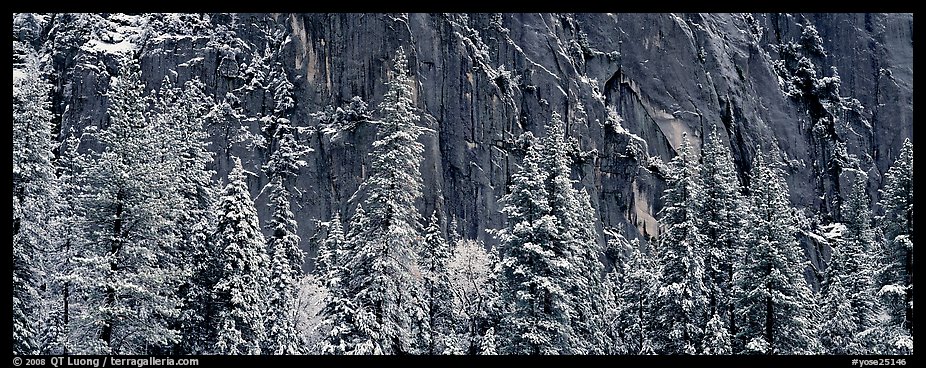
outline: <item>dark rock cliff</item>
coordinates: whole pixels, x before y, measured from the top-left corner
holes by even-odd
[[[913,43],[911,14],[265,14],[195,16],[139,27],[139,16],[103,15],[89,21],[65,14],[14,15],[14,38],[30,42],[50,56],[48,65],[56,85],[54,104],[60,134],[106,123],[106,91],[120,51],[139,57],[148,88],[158,88],[166,75],[179,83],[197,77],[219,101],[230,93],[241,114],[235,122],[259,135],[259,117],[273,111],[272,93],[249,88],[248,65],[271,53],[293,85],[295,107],[285,112],[294,125],[304,127],[297,138],[314,149],[294,183],[294,208],[307,251],[318,220],[328,220],[332,210],[351,213],[349,199],[361,180],[375,130],[363,122],[336,135],[323,133],[316,113],[331,106],[345,106],[357,95],[373,109],[383,96],[392,54],[401,46],[408,50],[422,125],[433,130],[421,138],[426,150],[421,169],[425,184],[422,214],[438,209],[445,219],[458,218],[464,236],[494,242],[486,230],[504,226],[497,202],[520,159],[518,136],[528,130],[539,136],[552,111],[566,117],[569,135],[579,140],[574,162],[575,179],[591,193],[603,227],[614,227],[635,238],[655,235],[663,181],[658,162],[670,160],[684,133],[697,145],[715,123],[730,144],[743,180],[756,149],[773,150],[787,176],[792,203],[805,211],[810,223],[833,221],[852,174],[866,171],[872,196],[905,137],[912,137]],[[219,179],[226,177],[232,154],[241,156],[251,172],[259,173],[270,152],[230,139],[237,126],[211,126]],[[267,215],[262,189],[267,177],[255,174],[250,183],[263,217]],[[825,249],[807,238],[807,254],[818,268]],[[85,37],[65,37],[82,27],[95,30]]]

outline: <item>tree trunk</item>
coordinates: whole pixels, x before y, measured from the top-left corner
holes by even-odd
[[[113,258],[110,262],[110,273],[108,281],[112,282],[116,275],[117,266],[116,255],[122,247],[123,208],[123,204],[121,200],[122,194],[120,190],[117,200],[112,233],[114,238],[112,242],[110,252]],[[115,290],[112,285],[107,285],[106,290],[106,297],[104,306],[107,310],[103,323],[103,326],[100,333],[100,338],[110,350],[108,353],[116,353],[112,350],[111,341],[112,343],[113,326],[115,318],[112,314],[112,309],[115,303]]]

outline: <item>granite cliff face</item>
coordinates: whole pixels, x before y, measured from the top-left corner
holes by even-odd
[[[870,193],[877,199],[877,187],[905,138],[912,137],[913,45],[912,14],[275,14],[139,16],[120,15],[14,14],[13,39],[27,41],[43,52],[55,86],[54,103],[59,137],[106,123],[107,89],[121,53],[140,58],[147,89],[157,89],[166,76],[179,83],[198,77],[214,97],[240,110],[234,118],[210,126],[219,181],[227,177],[232,155],[241,156],[252,176],[249,183],[263,217],[268,217],[261,166],[269,156],[268,149],[239,142],[239,125],[254,135],[260,135],[260,117],[274,112],[274,92],[258,82],[261,65],[284,72],[296,104],[282,113],[301,129],[297,138],[314,149],[292,186],[295,190],[294,207],[304,245],[312,258],[311,240],[319,220],[326,221],[334,210],[349,215],[353,207],[349,200],[363,176],[375,130],[361,119],[322,119],[316,112],[348,106],[356,95],[374,111],[383,94],[392,55],[400,46],[408,51],[422,125],[433,130],[422,138],[426,155],[421,170],[426,188],[419,209],[426,215],[437,209],[444,219],[457,218],[464,236],[495,243],[487,231],[505,225],[497,203],[521,158],[518,137],[527,130],[539,136],[553,111],[567,118],[567,134],[578,139],[573,168],[577,184],[589,190],[603,228],[620,229],[628,238],[657,235],[656,217],[664,184],[659,162],[670,160],[685,133],[697,147],[715,123],[730,144],[742,179],[750,185],[746,173],[757,148],[773,150],[787,176],[793,206],[805,209],[804,231],[816,231],[816,223],[832,222],[856,172],[868,173]],[[829,250],[804,236],[808,256],[818,268]]]

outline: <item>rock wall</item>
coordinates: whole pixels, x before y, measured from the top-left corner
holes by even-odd
[[[670,160],[685,133],[697,146],[716,123],[732,149],[744,182],[756,149],[773,150],[787,176],[792,202],[819,223],[833,220],[852,173],[867,172],[872,196],[905,137],[912,137],[913,42],[911,14],[600,14],[254,14],[197,16],[180,31],[133,28],[130,16],[98,15],[107,30],[68,45],[63,36],[68,28],[90,27],[65,14],[14,15],[14,39],[26,40],[45,51],[56,87],[54,101],[61,135],[95,125],[105,126],[106,91],[117,62],[116,54],[125,50],[140,58],[148,88],[157,88],[166,75],[180,83],[197,77],[219,101],[230,93],[243,114],[234,126],[211,126],[218,179],[225,180],[232,154],[241,156],[254,175],[249,182],[264,219],[268,216],[260,167],[269,155],[266,149],[235,142],[229,133],[241,126],[259,135],[256,117],[272,110],[273,100],[265,93],[248,88],[247,66],[269,49],[294,85],[295,108],[288,112],[291,122],[305,128],[297,138],[314,149],[296,180],[290,184],[295,190],[294,206],[311,268],[311,240],[319,220],[326,221],[334,209],[348,216],[352,211],[351,196],[361,180],[375,129],[363,123],[337,137],[322,132],[314,113],[330,106],[344,106],[356,95],[373,107],[382,99],[393,53],[401,46],[408,52],[422,124],[433,130],[421,138],[426,147],[421,169],[425,184],[421,213],[438,210],[444,219],[457,218],[464,236],[494,243],[487,230],[505,225],[497,203],[520,160],[518,137],[527,130],[539,136],[552,111],[568,119],[567,133],[580,142],[573,161],[576,184],[590,190],[603,227],[619,228],[628,237],[649,237],[659,232],[655,218],[664,184],[659,162]],[[806,54],[818,79],[839,75],[841,101],[858,101],[835,108],[814,94],[786,95],[780,44],[800,43],[810,25],[818,32],[826,56]],[[805,239],[808,255],[819,268],[824,248]]]

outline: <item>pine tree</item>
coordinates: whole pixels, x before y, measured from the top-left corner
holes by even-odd
[[[444,350],[442,346],[444,337],[448,335],[452,328],[452,296],[447,268],[451,258],[451,248],[441,234],[440,225],[436,209],[424,231],[425,241],[425,248],[421,255],[421,263],[425,276],[425,289],[427,293],[429,318],[429,331],[431,335],[431,341],[428,352],[432,355]]]
[[[740,185],[729,147],[725,145],[714,124],[702,152],[702,163],[700,172],[701,192],[696,198],[696,227],[701,235],[704,258],[704,284],[707,289],[708,305],[710,315],[717,314],[729,328],[729,335],[735,335],[736,331],[732,295],[733,264],[742,262],[742,232],[743,226],[740,207],[742,202]]]
[[[209,236],[215,225],[214,206],[218,196],[213,179],[214,171],[207,168],[213,161],[213,155],[209,150],[208,136],[204,126],[204,117],[212,104],[211,99],[202,91],[203,85],[198,81],[189,81],[181,88],[174,87],[169,78],[165,78],[156,96],[151,121],[166,131],[166,135],[158,142],[165,155],[165,162],[172,163],[169,174],[174,212],[172,227],[177,240],[176,246],[172,247],[172,255],[180,266],[185,282],[177,289],[180,300],[180,313],[174,324],[181,334],[180,339],[173,349],[173,353],[198,353],[207,351],[215,331],[207,322],[210,317],[211,295],[209,291],[214,284],[214,268]]]
[[[285,182],[291,178],[294,178],[298,173],[299,168],[304,167],[307,163],[300,158],[313,150],[297,142],[292,131],[294,129],[286,123],[279,126],[277,131],[281,132],[276,140],[278,145],[269,158],[268,163],[264,166],[264,170],[271,181],[276,178],[280,178]]]
[[[271,251],[270,278],[272,291],[268,309],[267,328],[268,339],[266,347],[266,353],[278,355],[285,354],[289,355],[302,353],[302,347],[295,327],[296,319],[295,311],[297,294],[297,284],[302,275],[302,265],[304,261],[304,254],[299,245],[299,238],[296,234],[297,223],[294,215],[290,209],[289,192],[283,187],[282,179],[276,178],[271,192],[270,203],[273,209],[273,214],[268,227],[273,231],[269,241],[269,247]]]
[[[870,214],[869,199],[865,191],[867,180],[865,175],[858,175],[853,185],[852,190],[842,205],[841,217],[846,227],[841,240],[832,254],[830,263],[827,268],[822,293],[824,303],[823,314],[823,335],[821,339],[824,348],[831,354],[862,354],[866,352],[861,336],[864,331],[874,326],[875,310],[872,279],[874,258],[871,253],[874,236],[870,223]],[[835,282],[839,283],[838,288],[831,287]],[[852,330],[844,330],[851,326]]]
[[[79,197],[81,190],[81,170],[89,166],[87,156],[77,152],[81,141],[71,132],[60,146],[60,156],[57,163],[58,181],[58,201],[50,227],[55,236],[54,250],[46,254],[46,275],[45,307],[48,313],[44,327],[40,354],[66,354],[73,351],[71,338],[70,317],[73,312],[71,293],[73,287],[69,276],[73,274],[74,259],[75,251],[82,248],[86,241],[81,230],[82,219],[78,211]]]
[[[553,248],[557,220],[550,212],[550,205],[544,182],[545,175],[539,166],[542,162],[542,154],[535,142],[529,147],[520,170],[512,176],[509,194],[502,197],[502,211],[507,217],[507,227],[497,232],[501,255],[499,285],[503,316],[500,326],[505,354],[557,354],[570,352],[572,331],[567,291],[559,281],[567,266]]]
[[[48,236],[49,215],[55,211],[56,179],[52,162],[52,114],[50,110],[50,85],[44,80],[34,55],[29,52],[26,57],[25,65],[21,68],[14,67],[13,92],[13,306],[13,354],[33,354],[39,352],[40,296],[37,287],[42,280],[41,253],[49,250],[51,241]],[[29,48],[20,44],[21,48]]]
[[[396,54],[392,80],[387,83],[388,89],[380,106],[383,118],[377,122],[378,130],[371,157],[370,173],[352,199],[362,200],[365,213],[363,218],[352,218],[345,264],[351,279],[345,284],[354,304],[352,337],[354,353],[379,353],[390,354],[417,353],[427,348],[427,336],[423,336],[427,322],[427,304],[424,299],[423,282],[417,259],[423,243],[418,227],[419,215],[414,203],[421,195],[422,182],[419,167],[422,160],[423,145],[416,141],[423,129],[415,124],[417,118],[412,97],[412,81],[408,73],[406,56],[400,47]]]
[[[481,344],[480,355],[497,355],[497,350],[495,334],[494,328],[489,328],[486,332],[484,336]]]
[[[707,323],[704,329],[704,337],[702,341],[703,348],[702,353],[706,355],[730,355],[733,353],[732,346],[732,337],[724,319],[717,314],[713,314],[711,318]]]
[[[51,210],[52,203],[46,198],[53,193],[55,175],[52,160],[52,114],[50,110],[50,84],[45,81],[37,60],[30,49],[23,66],[14,68],[13,91],[13,187],[14,211],[19,210],[13,221],[14,237],[19,236],[22,242],[31,243],[26,247],[40,247],[49,240],[42,238],[35,226],[42,227],[45,219],[35,217]],[[24,249],[30,253],[35,250]],[[24,49],[29,46],[19,46]],[[46,202],[40,202],[44,197]]]
[[[664,206],[659,215],[660,224],[664,229],[659,238],[657,254],[660,265],[660,285],[656,297],[656,328],[664,333],[658,335],[658,350],[666,354],[697,354],[700,350],[699,344],[706,320],[708,290],[704,286],[702,246],[705,242],[697,226],[699,215],[695,203],[701,191],[696,160],[693,156],[687,137],[683,135],[678,155],[670,162],[671,172],[663,198]]]
[[[621,230],[606,228],[604,232],[607,236],[607,249],[605,255],[612,268],[603,276],[603,292],[602,297],[605,307],[604,320],[607,322],[604,331],[613,343],[605,349],[603,353],[609,355],[626,355],[631,353],[629,344],[623,339],[628,336],[622,324],[622,314],[628,306],[621,294],[622,290],[628,286],[624,284],[624,269],[632,252],[632,243],[625,238]]]
[[[341,266],[344,277],[342,284],[341,298],[332,305],[338,309],[330,310],[334,326],[329,336],[331,340],[326,347],[328,351],[336,354],[357,355],[381,355],[385,353],[382,342],[382,324],[378,321],[373,308],[357,300],[356,294],[352,294],[357,279],[369,280],[371,269],[357,268],[351,263],[356,254],[366,251],[366,244],[362,234],[372,226],[361,203],[351,218],[350,229],[346,236],[343,251],[338,254],[338,262]],[[382,283],[381,279],[374,280]]]
[[[906,139],[896,160],[885,175],[885,182],[881,192],[880,204],[884,212],[881,222],[885,242],[882,258],[882,268],[879,275],[879,295],[890,319],[889,326],[905,329],[911,340],[913,332],[913,146],[910,140]],[[907,339],[902,336],[897,339]]]
[[[266,352],[273,354],[297,354],[301,351],[295,327],[295,315],[292,304],[296,299],[296,284],[302,273],[301,267],[304,260],[304,254],[298,245],[299,239],[296,233],[296,221],[290,209],[289,192],[283,184],[298,175],[298,170],[307,164],[300,158],[312,150],[295,141],[295,130],[288,119],[282,117],[293,105],[291,94],[292,85],[286,78],[285,74],[270,73],[270,88],[274,89],[274,100],[276,104],[272,116],[265,116],[262,120],[264,124],[264,134],[270,136],[273,150],[267,163],[263,168],[271,183],[271,205],[275,211],[267,226],[273,231],[269,246],[271,250],[271,264],[272,295],[269,306],[270,315],[267,319],[268,344],[265,348]],[[269,58],[269,48],[264,54]]]
[[[261,347],[266,337],[264,326],[265,299],[270,285],[268,267],[270,263],[264,247],[265,243],[263,235],[260,231],[256,210],[245,180],[245,174],[239,158],[233,158],[234,165],[218,206],[215,256],[220,266],[218,280],[213,289],[216,306],[215,324],[219,329],[214,348],[212,353],[229,355],[244,354],[255,355],[261,353]]]
[[[460,334],[454,333],[447,336],[444,345],[444,350],[440,353],[443,355],[466,355],[466,351],[463,347],[465,343],[462,341],[463,339]]]
[[[863,350],[858,338],[859,330],[859,319],[852,304],[850,291],[843,286],[843,281],[850,281],[848,275],[831,274],[823,295],[821,334],[820,339],[827,354],[836,355],[859,354]],[[833,253],[834,263],[846,261],[846,250],[837,248]],[[830,268],[841,266],[834,264]],[[836,258],[842,259],[837,262]]]
[[[544,158],[540,167],[546,176],[545,180],[550,206],[550,212],[557,220],[557,235],[554,239],[554,249],[558,249],[563,259],[571,263],[565,270],[559,282],[567,288],[572,317],[570,324],[575,330],[573,351],[590,354],[600,354],[612,344],[606,331],[606,323],[603,318],[607,308],[602,302],[601,296],[604,291],[602,277],[604,269],[599,257],[602,252],[598,240],[596,229],[597,214],[591,205],[589,195],[585,189],[575,190],[571,176],[570,160],[571,148],[577,147],[577,143],[567,141],[565,133],[565,124],[558,114],[554,112],[546,133],[539,146]]]
[[[339,212],[334,209],[331,219],[322,225],[326,228],[326,235],[320,246],[317,254],[314,272],[325,281],[326,286],[331,290],[338,289],[343,278],[343,266],[340,262],[341,258],[339,257],[343,251],[345,240],[345,236],[343,230],[343,226]]]
[[[617,305],[618,311],[617,330],[623,332],[621,338],[627,348],[623,349],[629,354],[654,354],[654,348],[653,336],[656,332],[654,315],[655,303],[655,297],[658,287],[658,270],[657,265],[652,257],[642,252],[638,240],[634,239],[631,243],[631,252],[620,271],[620,277],[616,294],[621,303]]]
[[[603,266],[597,257],[602,253],[598,243],[595,220],[596,216],[586,191],[574,189],[569,165],[570,147],[566,140],[564,122],[554,112],[544,138],[532,141],[520,171],[513,176],[510,194],[503,197],[503,211],[508,217],[508,226],[497,233],[502,245],[502,266],[501,287],[503,304],[507,315],[503,321],[508,353],[523,354],[601,353],[611,344],[603,318],[606,308],[601,299]]]
[[[351,328],[350,312],[354,309],[346,290],[347,277],[344,259],[347,253],[346,242],[339,213],[336,209],[326,225],[327,232],[326,237],[320,246],[317,255],[315,273],[323,282],[329,291],[322,310],[323,320],[323,331],[327,333],[320,351],[325,354],[343,354],[353,350],[350,339],[352,326]],[[362,206],[358,206],[356,218],[365,217]]]
[[[82,328],[76,332],[77,352],[103,354],[151,353],[168,350],[178,339],[177,330],[173,326],[179,301],[176,292],[183,278],[183,271],[175,256],[177,240],[174,221],[178,212],[171,182],[174,163],[162,143],[170,138],[165,126],[145,118],[146,104],[137,60],[123,61],[118,77],[114,78],[109,93],[109,126],[95,134],[104,147],[103,152],[94,155],[87,168],[81,171],[81,194],[77,210],[82,218],[81,230],[88,241],[75,253],[73,273],[67,277],[74,280],[76,299],[82,301],[80,312],[71,323]]]
[[[603,318],[607,322],[601,333],[605,333],[613,344],[605,348],[602,354],[609,355],[624,355],[628,354],[628,347],[623,340],[624,332],[620,330],[620,314],[621,310],[624,306],[624,302],[618,295],[620,288],[621,279],[619,269],[616,267],[603,276],[603,293],[601,297],[605,303],[606,308]]]
[[[747,215],[746,253],[744,261],[734,275],[738,296],[737,314],[741,319],[737,324],[742,326],[736,337],[745,347],[746,352],[764,354],[809,354],[817,351],[817,343],[812,324],[813,316],[811,292],[802,274],[805,263],[800,247],[793,234],[787,185],[771,164],[766,162],[761,152],[757,152],[752,166],[749,204],[751,211]]]

